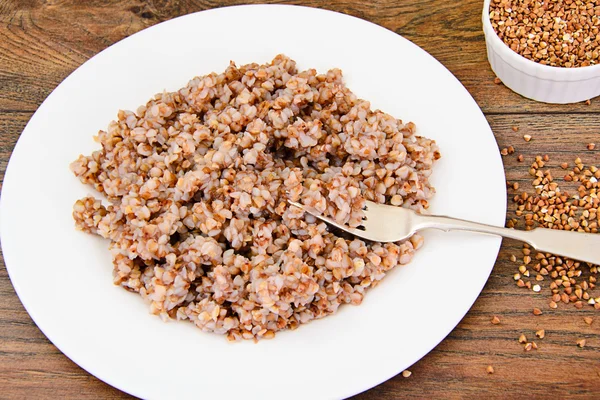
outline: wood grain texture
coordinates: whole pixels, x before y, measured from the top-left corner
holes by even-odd
[[[548,293],[533,294],[516,286],[512,278],[518,265],[509,261],[511,254],[519,255],[520,243],[508,240],[503,245],[493,272],[484,290],[466,317],[440,345],[410,369],[414,373],[408,378],[398,376],[356,397],[361,400],[412,398],[466,398],[484,396],[491,398],[597,398],[600,385],[600,313],[587,306],[579,310],[568,304],[551,311],[547,305]],[[600,147],[600,101],[563,106],[536,103],[518,96],[502,85],[494,85],[494,76],[487,63],[480,19],[482,2],[478,0],[453,1],[431,0],[377,0],[370,2],[351,0],[285,2],[335,10],[374,22],[404,36],[429,52],[461,80],[485,113],[500,147],[514,146],[516,153],[503,158],[507,180],[520,182],[521,190],[531,190],[528,169],[535,156],[549,154],[548,167],[557,169],[561,162],[572,162],[578,155],[586,163],[600,165],[600,150],[586,151],[586,143],[595,142]],[[117,41],[153,24],[195,11],[244,3],[265,3],[260,1],[166,0],[65,1],[55,0],[0,0],[0,186],[12,150],[27,121],[45,98],[66,76],[92,56]],[[2,259],[0,259],[0,398],[125,399],[129,396],[97,380],[70,361],[51,344],[33,323],[15,294]],[[541,348],[526,354],[517,340],[521,332],[533,340],[535,330],[546,329],[546,338],[536,341]],[[479,201],[485,201],[474,182],[471,194]],[[575,343],[580,338],[587,338],[587,346],[580,350]],[[501,324],[493,325],[489,322],[494,315],[500,316]],[[595,316],[591,326],[584,323],[583,316]],[[509,200],[508,218],[514,214],[515,205]],[[544,311],[540,317],[532,314],[533,306]],[[522,136],[529,133],[534,139],[525,143]],[[495,368],[495,374],[486,374],[488,364]],[[525,162],[517,162],[517,154],[524,154]]]

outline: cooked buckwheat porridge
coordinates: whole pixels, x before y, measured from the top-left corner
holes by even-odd
[[[81,156],[70,166],[81,182],[93,186],[106,200],[105,205],[99,198],[87,197],[75,202],[73,214],[77,228],[109,239],[114,271],[114,283],[139,294],[149,303],[151,312],[165,319],[188,320],[203,330],[226,335],[229,340],[271,338],[277,332],[336,312],[340,304],[360,304],[367,289],[374,286],[395,266],[408,263],[424,241],[418,234],[403,242],[381,244],[346,236],[287,203],[287,198],[310,206],[346,225],[360,226],[365,199],[423,211],[434,192],[428,180],[439,154],[435,141],[416,135],[415,124],[403,122],[378,110],[372,112],[369,101],[358,99],[344,84],[341,71],[335,68],[322,75],[311,69],[299,72],[294,61],[280,54],[270,64],[229,65],[224,73],[196,77],[178,91],[158,94],[135,112],[123,111],[96,137],[102,148],[88,156]]]

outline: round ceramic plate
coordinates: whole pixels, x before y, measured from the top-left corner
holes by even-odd
[[[267,62],[281,52],[296,60],[299,68],[315,68],[321,73],[332,67],[342,68],[349,88],[376,107],[404,120],[415,122],[421,135],[436,139],[443,154],[431,177],[437,192],[430,211],[502,226],[505,218],[505,192],[503,168],[494,137],[480,109],[458,80],[431,56],[407,40],[374,24],[333,12],[300,7],[259,5],[216,9],[185,16],[146,29],[106,49],[76,70],[48,97],[28,123],[12,155],[5,179],[0,209],[2,246],[10,277],[21,300],[36,324],[61,351],[91,374],[128,393],[147,399],[186,398],[252,398],[271,399],[344,398],[368,389],[398,374],[432,350],[458,323],[476,299],[491,272],[501,242],[498,238],[456,233],[426,232],[424,246],[409,265],[392,270],[380,285],[368,292],[361,306],[343,306],[337,314],[257,343],[249,341],[230,343],[222,336],[204,333],[185,321],[165,323],[151,314],[141,297],[112,285],[112,266],[106,241],[75,230],[71,214],[74,201],[92,192],[74,177],[67,166],[81,153],[88,154],[98,147],[91,137],[106,127],[120,109],[135,109],[159,91],[178,89],[194,76],[224,70],[231,59],[238,63]]]

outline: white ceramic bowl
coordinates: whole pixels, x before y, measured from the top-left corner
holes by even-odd
[[[489,17],[490,0],[484,0],[482,16],[483,28],[487,49],[488,59],[492,69],[505,85],[522,96],[541,102],[563,104],[584,101],[600,95],[600,65],[575,68],[562,68],[543,65],[527,59],[513,51],[498,37],[491,24]]]

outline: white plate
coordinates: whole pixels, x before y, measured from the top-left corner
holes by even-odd
[[[506,194],[502,164],[494,137],[478,106],[457,79],[430,55],[402,37],[373,24],[341,14],[310,8],[259,5],[216,9],[185,16],[151,27],[106,49],[76,70],[48,97],[29,122],[13,152],[5,179],[1,205],[1,236],[6,264],[18,295],[37,325],[62,352],[87,371],[117,388],[143,398],[250,398],[273,399],[342,398],[364,391],[396,375],[428,353],[455,327],[477,298],[491,271],[501,242],[498,238],[455,233],[427,232],[425,246],[408,266],[394,269],[378,287],[369,291],[361,307],[343,306],[336,315],[302,326],[296,331],[280,333],[271,341],[228,343],[224,337],[201,332],[188,323],[164,323],[150,314],[142,298],[112,285],[110,256],[105,241],[76,231],[70,214],[75,200],[92,192],[74,177],[67,167],[72,160],[97,148],[91,137],[115,118],[118,108],[134,109],[158,91],[179,89],[193,76],[225,69],[231,59],[239,63],[270,61],[279,52],[296,59],[300,68],[316,67],[321,73],[334,66],[343,69],[348,85],[359,96],[372,101],[372,105],[405,120],[414,120],[421,134],[437,140],[443,156],[434,169],[433,181],[438,191],[430,211],[500,225],[504,223]]]

